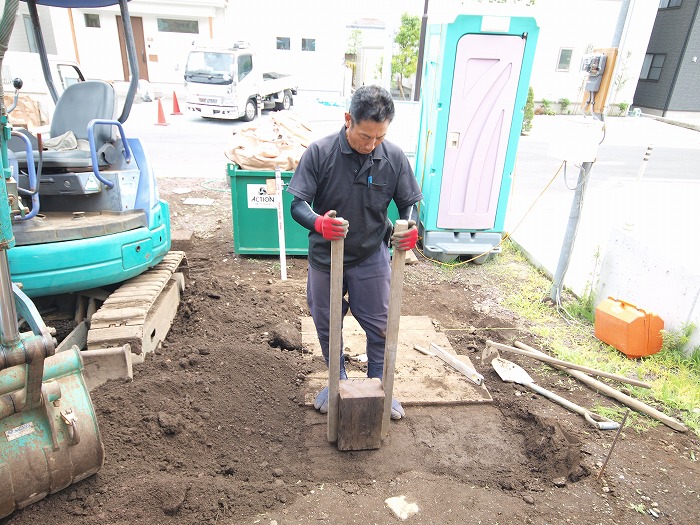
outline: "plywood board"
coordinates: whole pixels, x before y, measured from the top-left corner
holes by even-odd
[[[430,318],[423,316],[401,316],[393,391],[393,396],[405,406],[489,403],[492,399],[485,385],[477,386],[437,357],[425,355],[413,349],[414,344],[429,350],[430,343],[434,343],[457,357],[473,369],[473,365],[467,356],[456,355],[447,338],[445,333],[436,331]],[[353,360],[365,353],[366,341],[364,332],[358,323],[351,315],[344,317],[343,338],[345,352]],[[323,359],[312,317],[304,317],[301,321],[303,347],[308,351],[310,359]],[[311,406],[317,392],[327,385],[328,378],[327,371],[309,374],[305,383],[305,403]],[[348,377],[364,377],[363,373],[351,370]]]

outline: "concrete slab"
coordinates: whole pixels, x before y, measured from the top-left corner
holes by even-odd
[[[660,250],[642,241],[631,232],[624,229],[615,229],[608,240],[607,256],[603,259],[596,291],[600,300],[610,295],[635,305],[647,311],[658,314],[665,321],[665,329],[681,320],[698,319],[700,304],[700,274],[687,267],[680,261],[676,263],[672,262],[672,255],[675,251]],[[697,250],[697,245],[688,249]]]
[[[438,357],[425,355],[413,349],[414,344],[429,349],[431,341],[457,357],[473,369],[473,365],[467,356],[456,355],[444,333],[436,331],[431,320],[425,316],[401,316],[394,382],[394,398],[398,399],[404,406],[429,405],[455,405],[488,403],[493,400],[485,385],[478,386],[468,380],[464,376],[441,361]],[[364,332],[355,318],[347,315],[344,320],[343,339],[346,353],[352,359],[364,354],[366,343]],[[302,320],[302,346],[310,352],[309,359],[323,359],[312,318],[305,316]],[[327,385],[328,379],[327,371],[309,375],[306,382],[305,403],[311,406],[317,392]],[[364,377],[359,372],[350,372],[349,377]]]
[[[189,230],[180,229],[176,230],[171,230],[171,249],[176,250],[182,251],[186,251],[191,248],[194,235],[194,230]]]
[[[110,380],[119,379],[126,379],[131,380],[133,376],[132,356],[130,346],[126,344],[120,347],[97,349],[99,350],[85,350],[81,352],[84,366],[83,373],[87,389],[91,391]]]
[[[662,317],[669,329],[677,329],[684,323],[693,322],[700,326],[700,265],[700,246],[697,229],[700,224],[700,182],[700,132],[648,118],[607,118],[605,132],[591,171],[573,251],[564,280],[564,285],[580,296],[592,288],[598,301],[611,296],[631,302]],[[560,139],[564,117],[536,116],[531,135],[521,138],[506,222],[506,229],[532,262],[551,276],[557,269],[578,175],[578,168],[571,162],[556,175],[562,160],[548,156],[550,143]],[[645,169],[641,170],[644,154],[650,144],[654,148]],[[696,330],[688,348],[700,344],[700,330]]]

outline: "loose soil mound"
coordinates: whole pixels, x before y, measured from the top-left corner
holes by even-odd
[[[243,524],[392,523],[399,521],[384,503],[385,498],[403,495],[420,509],[408,522],[417,524],[512,523],[638,524],[654,522],[651,511],[659,516],[658,523],[684,524],[697,523],[700,488],[700,447],[696,436],[676,433],[662,425],[641,434],[625,428],[601,479],[596,478],[615,433],[593,430],[582,418],[517,385],[502,382],[491,368],[480,367],[478,357],[486,339],[510,342],[514,333],[503,328],[527,328],[514,314],[501,307],[502,293],[485,266],[466,265],[449,272],[424,259],[406,269],[403,315],[428,315],[439,328],[461,328],[447,331],[451,344],[458,353],[468,354],[483,375],[495,402],[489,405],[461,407],[408,407],[405,420],[392,423],[389,439],[376,451],[341,453],[326,441],[326,418],[303,405],[304,377],[324,366],[299,350],[282,349],[278,339],[280,323],[298,333],[301,316],[309,315],[305,300],[306,259],[289,258],[289,281],[279,281],[279,261],[273,257],[241,257],[233,253],[229,194],[215,189],[200,189],[199,195],[217,199],[214,207],[182,205],[184,197],[171,191],[184,183],[165,179],[160,193],[171,202],[174,228],[196,228],[195,238],[186,248],[191,277],[175,321],[163,347],[135,369],[133,382],[110,382],[92,393],[106,452],[106,465],[95,475],[2,520],[2,525],[173,524]],[[612,402],[562,375],[542,372],[543,367],[512,357],[545,387],[585,407]],[[518,338],[536,346],[538,342],[520,330]]]

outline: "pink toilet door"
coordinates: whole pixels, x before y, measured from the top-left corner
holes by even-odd
[[[457,48],[438,211],[437,227],[447,229],[489,229],[494,227],[508,141],[525,44],[525,40],[515,35],[468,34],[460,38]]]

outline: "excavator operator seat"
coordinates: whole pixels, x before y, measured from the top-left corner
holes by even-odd
[[[50,142],[52,147],[42,151],[42,171],[56,169],[81,171],[92,167],[90,148],[88,138],[88,125],[92,119],[115,120],[117,96],[112,85],[103,81],[95,80],[76,83],[68,86],[57,101],[50,128],[50,139],[43,141],[46,149]],[[115,162],[118,158],[114,138],[114,126],[96,125],[94,129],[95,144],[99,166],[106,166]],[[26,168],[27,162],[24,146],[18,144],[18,148],[11,146],[15,153],[20,169]],[[39,153],[35,150],[33,154],[35,166],[39,159]]]
[[[50,128],[51,137],[57,137],[69,131],[73,132],[77,140],[87,140],[87,125],[93,119],[114,119],[116,111],[116,98],[113,86],[107,82],[96,80],[80,82],[68,86],[57,102]],[[112,128],[108,126],[100,126],[95,128],[95,138],[96,144],[100,145],[111,140],[112,136]]]

